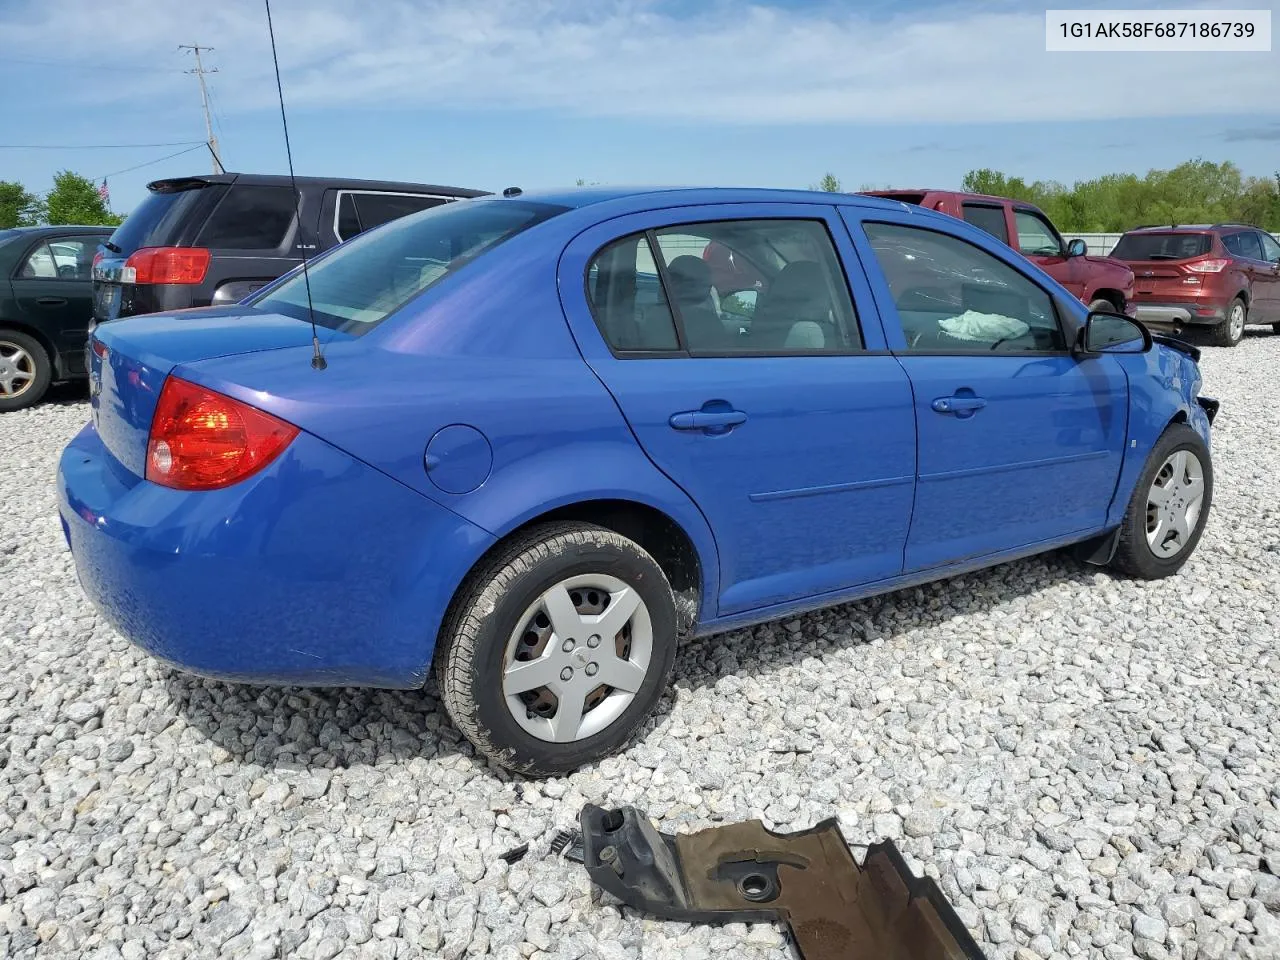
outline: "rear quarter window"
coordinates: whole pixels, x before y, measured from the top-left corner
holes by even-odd
[[[978,227],[1006,244],[1010,241],[1003,207],[988,204],[970,203],[964,203],[962,207],[963,217],[966,222]]]
[[[216,249],[275,251],[284,243],[294,219],[295,205],[293,190],[286,186],[234,185],[217,206],[196,239],[196,245]]]

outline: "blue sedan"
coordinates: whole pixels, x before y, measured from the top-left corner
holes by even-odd
[[[99,328],[90,344],[92,420],[63,452],[59,476],[61,518],[84,590],[120,633],[161,659],[202,676],[254,683],[422,688],[434,663],[447,712],[482,754],[530,776],[567,771],[622,748],[664,692],[680,638],[728,630],[1072,545],[1083,559],[1151,580],[1175,573],[1194,550],[1209,513],[1213,483],[1209,444],[1216,401],[1201,395],[1196,348],[1154,336],[1132,319],[1087,309],[1029,261],[974,226],[916,207],[870,197],[767,190],[587,190],[531,196],[516,189],[411,215],[351,240],[234,306],[137,317]]]

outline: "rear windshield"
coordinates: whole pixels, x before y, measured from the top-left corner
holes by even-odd
[[[147,196],[112,234],[108,242],[120,250],[117,255],[126,256],[143,247],[169,245],[182,225],[187,213],[198,201],[206,187],[169,192],[150,191]]]
[[[394,220],[342,244],[308,270],[307,278],[297,269],[278,287],[245,302],[259,309],[287,315],[309,321],[307,280],[316,324],[358,335],[372,328],[412,298],[452,272],[520,232],[567,209],[559,206],[508,200],[494,201],[464,200],[439,206]]]
[[[1177,260],[1201,256],[1208,253],[1211,247],[1211,238],[1208,234],[1172,233],[1131,233],[1123,236],[1110,254],[1114,258],[1128,261]]]

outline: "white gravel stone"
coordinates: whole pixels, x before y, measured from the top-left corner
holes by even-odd
[[[631,751],[557,781],[528,785],[478,761],[428,692],[238,688],[172,672],[130,646],[101,621],[80,590],[57,520],[53,479],[60,449],[88,418],[82,390],[56,387],[54,402],[0,417],[0,893],[0,955],[20,960],[50,957],[357,957],[637,958],[790,957],[777,928],[667,924],[607,905],[576,864],[544,856],[552,833],[573,823],[583,801],[638,804],[673,831],[767,815],[775,828],[798,829],[837,814],[852,845],[893,836],[917,870],[932,873],[991,959],[1280,957],[1280,642],[1280,502],[1270,494],[1280,473],[1280,417],[1264,386],[1280,359],[1280,336],[1250,335],[1237,349],[1204,349],[1205,391],[1224,400],[1215,438],[1215,509],[1197,554],[1175,579],[1133,584],[1057,554],[686,645],[677,659],[673,693]],[[497,856],[527,841],[531,852],[509,869]]]

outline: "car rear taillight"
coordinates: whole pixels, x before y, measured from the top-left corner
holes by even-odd
[[[92,267],[96,269],[104,258],[104,253],[100,250],[95,253],[92,262]]]
[[[105,360],[108,355],[109,350],[105,343],[95,338],[91,338],[91,343],[94,354],[101,360]]]
[[[1222,271],[1230,265],[1231,261],[1227,259],[1211,258],[1191,262],[1184,265],[1186,269],[1198,273],[1217,273]]]
[[[201,248],[161,247],[140,248],[128,257],[122,272],[122,280],[127,283],[148,284],[199,284],[204,280],[210,261],[210,250]]]
[[[177,377],[169,376],[162,388],[149,435],[145,471],[146,480],[162,486],[184,490],[214,490],[241,481],[265,467],[283,451],[299,432],[298,428],[252,406]]]

